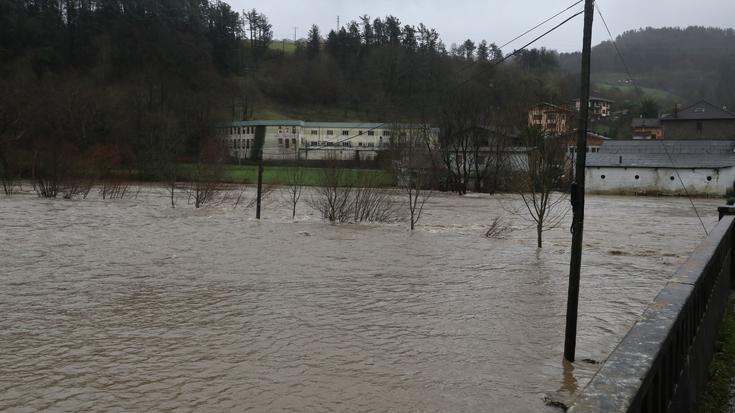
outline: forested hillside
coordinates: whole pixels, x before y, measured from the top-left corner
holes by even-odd
[[[616,43],[633,77],[635,85],[657,89],[668,93],[659,93],[658,97],[666,103],[686,103],[703,98],[718,104],[735,108],[735,31],[728,29],[697,27],[685,28],[648,28],[626,32],[616,38]],[[592,64],[593,80],[599,84],[598,88],[613,94],[627,91],[632,87],[621,82],[629,78],[612,42],[605,41],[593,48]],[[571,73],[579,73],[580,54],[575,53],[560,55],[560,64],[564,71]],[[617,91],[605,85],[617,87]]]
[[[0,175],[4,177],[56,175],[70,170],[93,169],[98,176],[124,167],[142,176],[155,178],[172,171],[173,164],[203,156],[205,144],[213,136],[216,123],[255,118],[325,120],[429,121],[447,131],[468,130],[468,125],[519,127],[524,122],[523,110],[535,100],[568,101],[575,92],[558,69],[557,54],[543,50],[528,50],[499,66],[490,62],[501,57],[503,52],[487,41],[470,41],[447,48],[436,31],[422,24],[408,24],[393,16],[349,22],[338,31],[323,33],[314,25],[306,38],[288,52],[274,46],[269,18],[253,9],[241,15],[219,0],[0,0]]]

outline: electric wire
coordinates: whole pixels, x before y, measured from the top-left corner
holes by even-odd
[[[489,65],[485,68],[491,68],[499,65],[523,51],[527,48],[548,35],[584,12],[584,9],[570,16],[561,22],[516,50],[500,59],[489,63]],[[455,86],[460,87],[474,80],[479,74],[474,75],[469,77],[462,82]],[[361,134],[357,134],[341,140],[336,141],[336,145],[354,139],[363,135]],[[381,123],[376,126],[365,130],[364,132],[369,132],[384,127],[387,123]],[[482,72],[478,73],[482,75]]]
[[[704,231],[707,236],[710,235],[697,208],[677,168],[674,160],[662,139],[660,141],[661,145],[671,164],[672,168],[677,176],[678,179]],[[627,74],[630,81],[635,85],[637,85],[621,52],[603,15],[598,1],[596,1],[596,9],[604,25],[616,52]]]
[[[512,39],[497,48],[501,50],[511,44],[537,29],[550,21],[563,14],[574,7],[583,2],[585,0],[579,0],[577,1],[561,11],[546,19]],[[474,66],[479,60],[475,60],[470,63],[462,68],[458,73],[460,74],[467,70],[470,67]]]

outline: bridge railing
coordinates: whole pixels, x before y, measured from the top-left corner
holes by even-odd
[[[661,291],[639,321],[635,324],[579,396],[569,411],[577,413],[600,412],[689,412],[706,383],[709,365],[715,349],[715,341],[728,299],[733,278],[733,239],[735,232],[735,216],[727,214],[735,213],[735,209],[721,210],[721,220]]]

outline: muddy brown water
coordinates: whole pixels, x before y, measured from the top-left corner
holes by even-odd
[[[519,206],[515,196],[437,195],[430,200],[418,229],[410,234],[406,224],[327,225],[303,202],[293,222],[288,207],[274,199],[264,205],[264,221],[253,220],[254,210],[226,205],[195,210],[180,199],[178,209],[167,207],[166,195],[147,188],[135,200],[42,200],[26,194],[0,199],[0,411],[280,411],[313,412],[335,411],[536,412],[555,411],[543,403],[546,395],[569,396],[587,383],[597,367],[583,362],[565,368],[562,358],[570,238],[568,224],[546,233],[545,249],[536,251],[534,232],[523,219],[506,211]],[[592,197],[588,201],[581,293],[578,358],[603,361],[704,234],[688,200],[673,198]],[[503,216],[513,230],[504,239],[485,239],[482,234],[495,216]],[[696,200],[708,228],[715,224],[717,200]]]

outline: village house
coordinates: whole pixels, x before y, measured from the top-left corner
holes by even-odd
[[[722,108],[703,100],[681,110],[676,107],[673,114],[665,115],[661,119],[663,139],[669,140],[708,139],[735,139],[735,113],[729,112],[726,108]]]
[[[574,113],[568,109],[549,103],[539,103],[531,108],[528,113],[528,127],[539,126],[545,131],[554,135],[561,135],[570,132],[573,128]]]
[[[625,193],[654,194],[723,196],[733,189],[735,181],[735,141],[715,140],[643,140],[617,141],[611,140],[603,143],[599,151],[588,155],[586,166],[586,190],[593,193],[627,194]]]
[[[614,101],[607,99],[599,97],[590,97],[589,101],[590,117],[594,119],[605,119],[610,117],[611,112],[611,105]],[[580,99],[578,98],[574,100],[576,111],[579,112],[581,108]]]
[[[659,140],[663,138],[663,132],[659,118],[634,118],[631,123],[633,139],[640,140],[650,139]]]
[[[327,159],[350,160],[374,160],[379,151],[386,149],[394,133],[405,134],[407,130],[421,128],[421,125],[399,125],[387,123],[331,122],[308,122],[297,120],[256,120],[235,122],[218,127],[218,135],[224,140],[231,158],[235,160],[254,159],[252,150],[255,146],[255,129],[260,126],[265,127],[265,137],[263,145],[263,159],[268,160],[322,160]],[[433,140],[438,137],[438,129],[429,127],[429,132]]]

